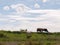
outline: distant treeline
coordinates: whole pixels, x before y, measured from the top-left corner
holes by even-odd
[[[26,28],[26,30],[22,30],[22,29],[19,31],[12,31],[0,30],[0,33],[3,33],[1,32],[6,33],[18,33],[16,34],[23,33],[41,33],[41,32],[28,32]],[[60,34],[60,32],[48,32],[51,34]],[[42,32],[42,34],[43,33],[45,32]]]
[[[27,32],[27,30],[23,30],[17,31],[12,31],[0,30],[0,32],[11,33],[18,33],[23,32]]]

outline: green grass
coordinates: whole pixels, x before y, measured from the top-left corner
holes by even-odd
[[[30,33],[22,32],[18,33],[14,32],[2,31],[0,31],[0,42],[19,42],[18,45],[60,45],[60,33],[41,33],[33,32],[29,34]],[[30,36],[28,39],[27,36]]]

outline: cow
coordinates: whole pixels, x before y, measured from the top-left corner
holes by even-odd
[[[48,33],[48,30],[45,28],[37,28],[37,32],[43,32]]]

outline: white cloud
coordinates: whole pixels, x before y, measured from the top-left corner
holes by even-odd
[[[44,14],[42,13],[49,14],[53,14],[51,13],[56,14],[54,13],[59,14],[60,14],[59,12],[60,10],[49,10],[45,9],[47,10],[29,10],[28,13],[40,13]]]
[[[8,6],[3,7],[4,10],[9,10],[11,8]]]
[[[26,17],[18,15],[8,15],[9,18],[15,20],[22,21],[26,22],[24,21],[30,21],[32,20],[37,21],[45,19],[44,18],[32,17]]]
[[[40,6],[37,2],[34,6],[36,8],[40,8]]]
[[[29,10],[30,10],[32,9],[27,6],[23,4],[13,4],[9,6],[4,6],[3,9],[8,11],[10,9],[16,10],[15,11],[16,14],[20,14],[20,15],[24,14]]]
[[[14,4],[10,6],[12,9],[17,10],[15,11],[19,14],[22,14],[27,13],[25,12],[32,9],[23,4],[15,4],[17,5]]]
[[[8,21],[6,19],[5,17],[4,19],[2,14],[0,14],[0,22],[4,21]]]
[[[47,0],[42,0],[43,3],[47,2]]]

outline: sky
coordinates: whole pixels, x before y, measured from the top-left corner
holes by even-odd
[[[32,31],[36,32],[37,28],[47,28],[49,32],[60,32],[60,0],[0,0],[0,30],[5,30],[18,31],[21,29],[28,29],[28,31]]]

